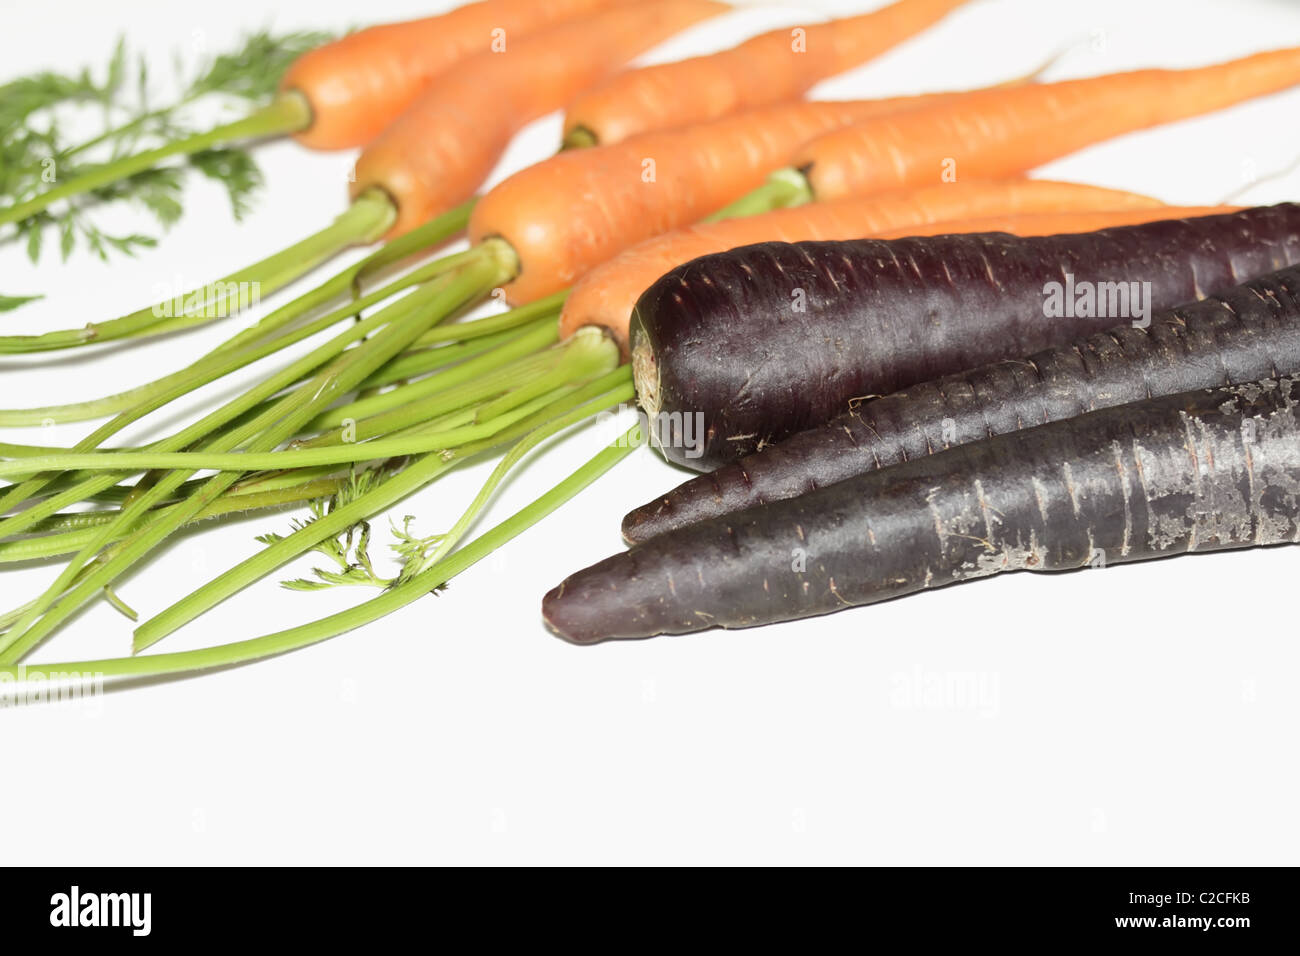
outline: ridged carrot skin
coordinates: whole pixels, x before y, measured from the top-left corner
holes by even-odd
[[[542,600],[542,616],[561,637],[576,643],[751,626],[814,616],[1006,572],[1082,569],[1182,554],[1300,542],[1300,378],[1286,378],[1154,398],[970,444],[867,474],[803,495],[670,531],[569,577]]]
[[[799,102],[767,107],[689,127],[645,134],[616,145],[563,152],[510,176],[478,200],[467,228],[472,243],[497,235],[509,242],[521,261],[519,275],[503,288],[511,304],[525,303],[564,289],[593,267],[646,238],[701,219],[762,184],[767,175],[788,162],[796,146],[811,137],[862,118],[968,94],[940,93],[878,100],[827,102]]]
[[[495,29],[508,42],[548,25],[584,15],[627,0],[480,0],[432,17],[365,28],[303,55],[290,66],[281,82],[281,90],[294,90],[305,96],[312,110],[312,125],[294,136],[300,143],[315,149],[348,149],[367,144],[405,110],[436,79],[473,55],[490,51]]]
[[[631,326],[632,363],[641,404],[650,415],[700,426],[692,436],[673,437],[662,451],[671,459],[698,470],[708,470],[835,417],[857,399],[886,394],[965,369],[1027,354],[1232,287],[1250,276],[1268,272],[1300,255],[1300,205],[1288,204],[1219,217],[1162,221],[1083,234],[1018,237],[1000,233],[814,243],[762,243],[691,261],[662,277],[638,300]],[[1050,306],[1048,282],[1102,290],[1092,307],[1068,308]]]
[[[595,89],[580,94],[566,109],[565,136],[581,129],[604,146],[653,130],[708,121],[744,110],[796,99],[819,81],[858,66],[933,25],[969,0],[900,0],[888,6],[862,15],[799,27],[774,30],[717,53],[623,73]]]
[[[815,197],[826,200],[932,183],[945,164],[954,164],[958,178],[1001,178],[1026,172],[1050,161],[1122,134],[1207,113],[1250,99],[1284,90],[1300,83],[1300,47],[1262,53],[1213,66],[1184,70],[1144,70],[1076,80],[1002,89],[956,104],[871,120],[806,143],[791,165],[805,172]]]
[[[990,437],[1158,395],[1300,373],[1300,270],[1255,279],[1220,295],[1172,309],[1143,328],[1127,323],[1055,348],[935,380],[858,405],[826,422],[682,484],[658,499],[630,511],[623,520],[624,538],[635,543],[689,524],[806,493],[875,470]],[[1276,251],[1300,261],[1300,238]],[[1247,272],[1262,263],[1242,259],[1238,268]]]
[[[577,92],[612,74],[630,59],[690,25],[730,8],[713,0],[646,0],[626,3],[584,19],[562,23],[508,42],[505,51],[479,54],[462,63],[427,90],[360,155],[350,192],[354,198],[373,186],[384,190],[397,205],[397,218],[389,236],[396,237],[470,197],[487,176],[515,132],[525,124],[564,105]]]
[[[642,242],[600,265],[578,282],[565,304],[561,318],[561,334],[567,337],[584,325],[602,325],[627,349],[628,324],[638,297],[659,277],[694,258],[764,241],[790,242],[862,238],[893,230],[923,232],[927,224],[975,216],[1046,212],[1075,214],[1096,210],[1118,210],[1107,214],[1119,217],[1131,210],[1138,219],[1165,218],[1160,201],[1128,192],[1072,183],[1021,179],[1005,181],[952,183],[855,200],[811,204],[760,215],[686,227]]]

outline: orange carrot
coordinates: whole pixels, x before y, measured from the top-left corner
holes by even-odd
[[[566,109],[565,138],[568,145],[612,144],[651,130],[702,122],[744,110],[799,98],[818,81],[860,65],[936,23],[968,0],[899,0],[891,5],[865,14],[803,27],[772,30],[719,53],[623,73],[597,88],[580,94]]]
[[[1136,225],[1159,220],[1192,218],[1228,214],[1239,211],[1241,207],[1221,205],[1217,206],[1171,206],[1066,212],[1040,212],[981,217],[899,228],[873,234],[871,238],[894,239],[907,237],[973,233],[1004,232],[1024,237],[1082,233],[1123,226]]]
[[[854,200],[811,204],[750,217],[691,226],[647,240],[588,272],[568,297],[561,316],[561,335],[567,337],[584,325],[603,325],[626,347],[628,323],[637,298],[655,279],[681,264],[700,256],[762,241],[842,240],[871,236],[902,228],[913,234],[924,224],[976,217],[1050,211],[1069,215],[1097,209],[1149,210],[1163,215],[1168,208],[1150,197],[1081,184],[1035,180],[1012,180],[947,184]]]
[[[993,91],[957,104],[942,104],[904,114],[868,120],[805,144],[791,165],[805,172],[814,197],[825,200],[931,183],[947,168],[961,178],[996,178],[1023,173],[1056,158],[1119,135],[1221,109],[1244,100],[1284,90],[1300,82],[1300,47],[1263,53],[1224,63],[1188,70],[1146,70]]]
[[[559,22],[608,6],[640,3],[644,0],[482,0],[440,16],[366,29],[299,57],[284,74],[278,94],[269,103],[241,118],[131,153],[119,155],[76,176],[64,178],[41,193],[0,209],[0,226],[37,216],[52,204],[97,191],[173,159],[232,142],[294,134],[303,143],[320,149],[362,146],[403,111],[437,78],[475,55],[484,56],[497,44],[528,35],[543,25]],[[369,241],[369,230],[359,232]]]
[[[504,288],[510,303],[528,302],[566,287],[586,271],[639,241],[702,218],[760,184],[768,173],[789,161],[795,147],[813,136],[865,117],[968,94],[940,93],[869,101],[797,102],[764,108],[694,126],[642,135],[615,145],[559,153],[504,180],[476,203],[468,231],[472,242],[495,236],[506,239],[520,259],[520,274]]]
[[[483,53],[467,60],[425,93],[365,149],[358,163],[350,194],[355,198],[371,188],[382,189],[397,206],[397,216],[389,236],[396,237],[470,197],[489,173],[513,134],[524,124],[562,106],[579,91],[608,76],[628,60],[695,22],[729,9],[715,0],[645,0],[623,5],[582,20],[563,23],[510,42],[504,52]]]
[[[305,96],[311,109],[311,125],[296,134],[296,140],[312,148],[339,149],[363,146],[399,116],[434,80],[474,54],[489,52],[494,41],[509,43],[550,24],[586,15],[623,0],[481,0],[429,18],[375,26],[355,32],[297,58],[281,80],[281,91],[295,91]]]
[[[566,22],[514,39],[506,35],[504,48],[473,55],[445,74],[363,152],[353,179],[351,204],[328,227],[205,288],[227,289],[256,279],[265,295],[285,285],[349,247],[386,236],[404,241],[379,252],[366,268],[432,246],[465,227],[474,191],[488,174],[513,134],[526,122],[562,106],[577,91],[609,75],[630,58],[690,25],[730,8],[716,0],[606,0],[616,5],[588,18]],[[210,307],[176,316],[152,306],[82,329],[62,329],[42,335],[0,336],[0,352],[60,349],[195,325],[239,311]],[[228,126],[108,163],[22,203],[0,210],[0,225],[40,212],[48,202],[86,191],[151,167],[161,158],[194,150],[201,142],[235,136],[244,120]],[[310,117],[305,96],[289,93],[277,97],[267,115],[248,117],[263,135],[302,128]],[[509,278],[508,250],[496,242],[484,254]],[[212,294],[199,289],[180,298],[209,303]],[[232,298],[221,291],[216,297],[226,303]],[[292,126],[275,125],[294,118]]]

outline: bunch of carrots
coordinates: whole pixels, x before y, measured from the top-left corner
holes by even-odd
[[[10,674],[82,607],[103,597],[134,617],[116,586],[179,530],[225,516],[306,506],[309,516],[135,628],[132,656],[49,666],[46,670],[121,676],[177,673],[254,660],[340,635],[431,593],[573,497],[647,440],[681,465],[711,472],[630,513],[624,527],[633,549],[570,578],[545,597],[544,617],[560,635],[581,642],[788,620],[1004,570],[1074,568],[1102,553],[1117,561],[1206,548],[1275,543],[1300,537],[1300,369],[1300,207],[1172,206],[1126,191],[1026,177],[1034,168],[1094,143],[1300,85],[1300,49],[1279,50],[1190,70],[1147,70],[1046,84],[1032,75],[987,88],[854,101],[804,100],[809,89],[938,24],[965,0],[902,0],[861,15],[761,35],[717,54],[634,70],[626,64],[667,37],[728,10],[715,0],[482,0],[429,19],[366,29],[304,55],[286,72],[279,97],[244,120],[111,162],[0,213],[1,226],[214,144],[291,133],[309,148],[361,148],[349,206],[320,232],[178,300],[74,328],[0,336],[0,353],[36,353],[142,340],[240,314],[239,283],[255,281],[270,295],[352,246],[383,241],[363,258],[241,328],[186,366],[116,394],[56,406],[0,409],[0,427],[103,420],[72,448],[0,443],[0,563],[61,562],[46,589],[0,612],[0,673]],[[309,551],[327,559],[297,590],[357,584],[379,593],[345,611],[288,630],[195,651],[138,653]],[[504,522],[466,542],[507,475],[556,434],[636,399],[646,421]],[[391,528],[400,570],[384,576],[371,558],[372,521],[458,465],[490,456],[497,461],[484,486],[443,533],[419,534],[411,518]],[[1066,273],[1110,288],[1138,278],[1152,286],[1141,329],[1095,306],[1064,321],[1042,321],[1043,282]],[[114,436],[203,387],[266,359],[275,366],[247,389],[147,445],[115,446]],[[516,131],[557,108],[566,111],[562,150],[476,195]],[[1216,465],[1178,459],[1191,420]],[[501,289],[509,310],[475,317],[470,312]],[[1142,449],[1113,454],[1117,441],[1141,431]],[[1141,475],[1143,509],[1119,473]],[[465,231],[469,248],[447,254],[440,247]],[[944,174],[955,150],[960,181]],[[792,546],[811,556],[792,570]]]

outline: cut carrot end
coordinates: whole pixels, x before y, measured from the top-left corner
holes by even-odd
[[[591,148],[599,145],[598,137],[594,131],[584,126],[578,126],[565,133],[561,145],[561,151],[573,149]]]
[[[370,187],[355,199],[348,210],[340,218],[341,222],[345,217],[356,226],[356,242],[367,244],[378,240],[389,231],[396,220],[398,213],[396,204],[390,195],[380,187]]]
[[[310,127],[314,120],[314,111],[306,95],[295,88],[279,92],[269,105],[257,114],[262,116],[267,128],[261,135],[268,135],[301,133]]]
[[[478,248],[478,253],[482,255],[485,260],[495,263],[500,285],[509,282],[518,276],[521,268],[519,256],[510,243],[499,237],[492,237],[483,241]]]
[[[649,418],[654,421],[660,410],[661,402],[659,394],[660,379],[653,348],[642,334],[634,331],[631,335],[633,342],[631,349],[631,366],[638,402]]]

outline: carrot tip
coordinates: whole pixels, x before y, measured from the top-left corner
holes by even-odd
[[[594,626],[597,612],[584,601],[564,601],[564,583],[547,592],[542,601],[542,614],[544,622],[552,633],[567,643],[584,646],[601,642],[599,632]]]

